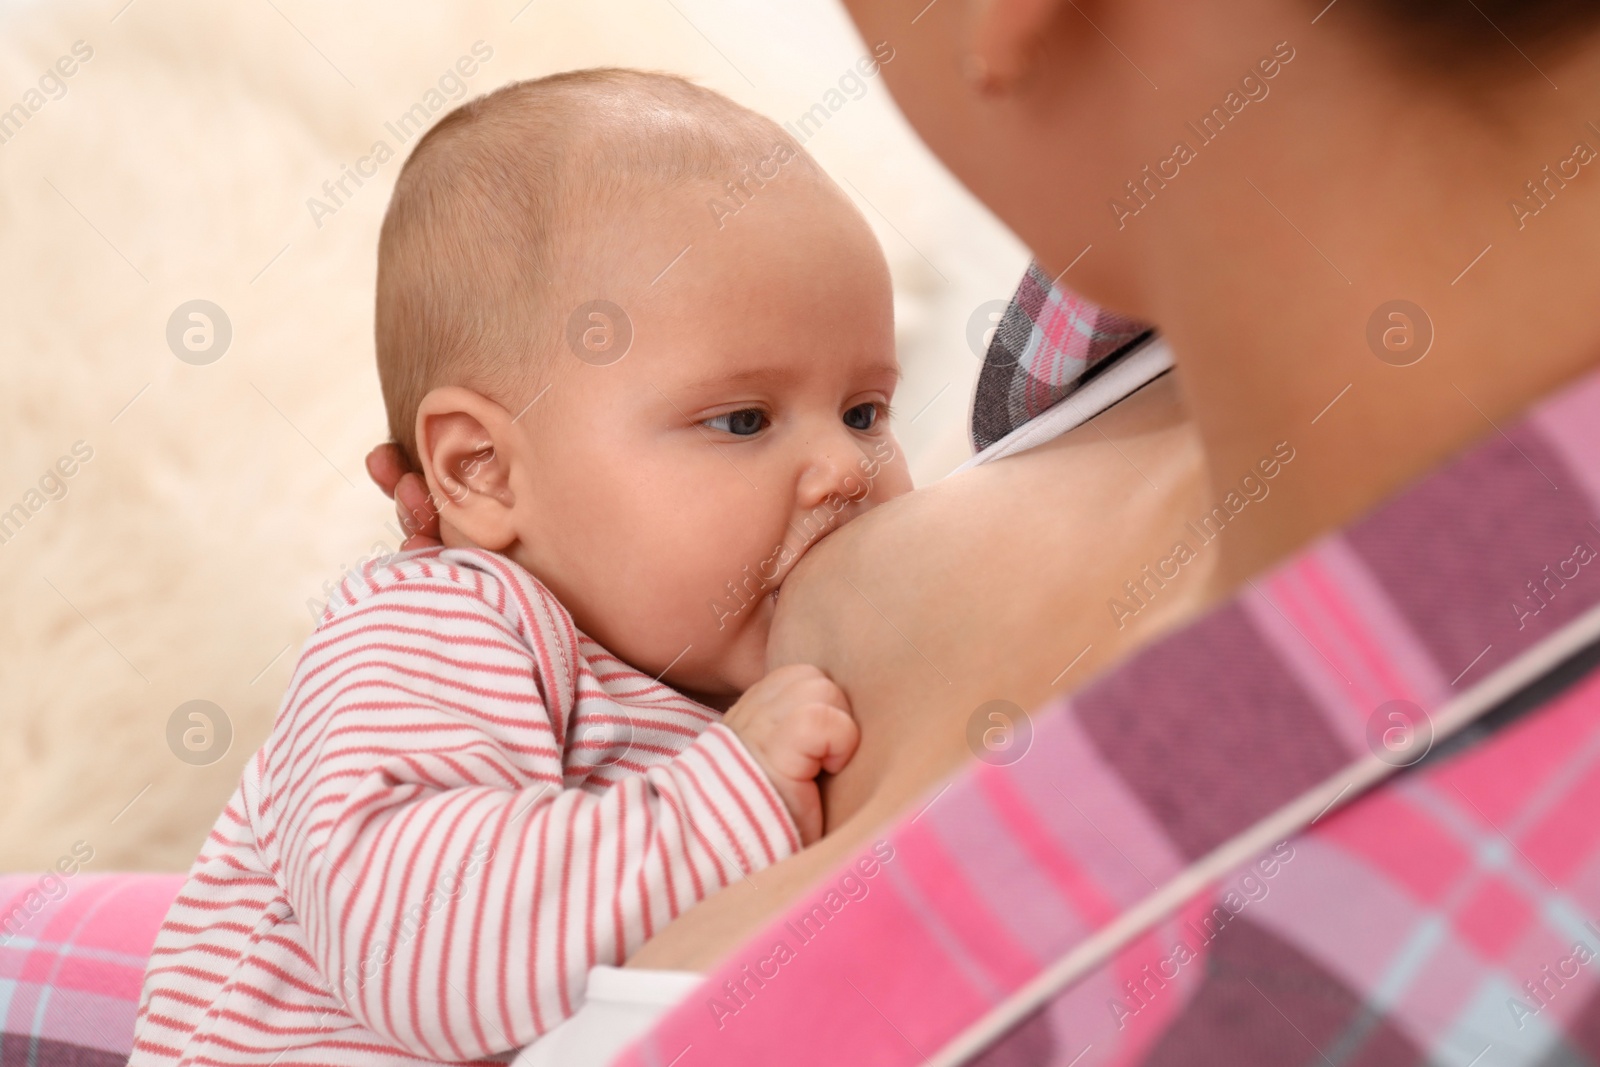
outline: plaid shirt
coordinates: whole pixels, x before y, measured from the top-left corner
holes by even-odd
[[[1027,754],[1006,765],[975,764],[739,949],[619,1064],[977,1064],[1088,1067],[1117,1064],[1600,1065],[1600,645],[1600,371],[1588,376],[1357,522],[1246,585],[1234,599],[1034,717]],[[1299,809],[1299,831],[1194,882],[1246,830]],[[1056,965],[1126,926],[1132,939],[1046,996],[1025,997]],[[1430,732],[1467,694],[1495,705],[1466,730],[1430,746]],[[1407,764],[1370,791],[1357,778],[1377,762]],[[1147,923],[1130,921],[1163,892],[1181,896]],[[1027,345],[1050,347],[1038,328]]]
[[[970,420],[970,437],[974,452],[980,452],[1051,407],[1092,377],[1095,370],[1138,347],[1155,333],[1151,327],[1102,308],[1065,289],[1057,288],[1037,264],[1032,262],[994,332],[976,386]]]

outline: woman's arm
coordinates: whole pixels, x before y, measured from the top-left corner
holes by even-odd
[[[847,692],[861,728],[861,744],[850,765],[823,785],[828,834],[818,844],[695,906],[662,931],[628,962],[632,967],[704,969],[753,932],[972,756],[967,725],[977,707],[998,698],[1032,711],[1191,614],[1206,601],[1211,558],[1203,547],[1169,579],[1147,578],[1145,568],[1169,559],[1178,539],[1197,540],[1184,526],[1207,510],[1199,440],[1185,413],[1174,375],[1169,374],[1082,427],[1037,449],[963,473],[892,501],[833,533],[810,551],[785,582],[769,648],[769,666],[805,661],[824,669]],[[1143,590],[1138,602],[1129,597],[1125,581]]]

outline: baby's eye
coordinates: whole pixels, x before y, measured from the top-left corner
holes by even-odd
[[[703,425],[737,436],[749,436],[757,433],[766,426],[768,421],[765,413],[757,409],[741,409],[701,421]]]
[[[879,412],[879,407],[876,403],[866,402],[852,407],[845,412],[843,418],[846,425],[859,431],[869,430],[875,425]]]

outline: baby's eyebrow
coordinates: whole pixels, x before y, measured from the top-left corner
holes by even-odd
[[[716,386],[757,385],[780,385],[789,383],[800,376],[800,368],[792,365],[773,365],[775,366],[745,367],[708,375],[686,384],[686,388],[703,388]]]

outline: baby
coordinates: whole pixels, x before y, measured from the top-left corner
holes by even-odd
[[[510,85],[453,111],[420,141],[399,176],[380,237],[376,316],[379,367],[393,436],[440,506],[444,545],[375,562],[341,588],[304,650],[271,734],[209,838],[161,932],[145,979],[133,1065],[184,1062],[370,1065],[482,1059],[528,1043],[576,1010],[591,965],[618,964],[689,905],[817,839],[823,823],[815,778],[848,762],[858,740],[844,695],[814,667],[763,668],[777,591],[797,558],[821,536],[911,485],[887,421],[897,377],[887,264],[859,212],[789,135],[772,122],[674,76],[595,69]]]

